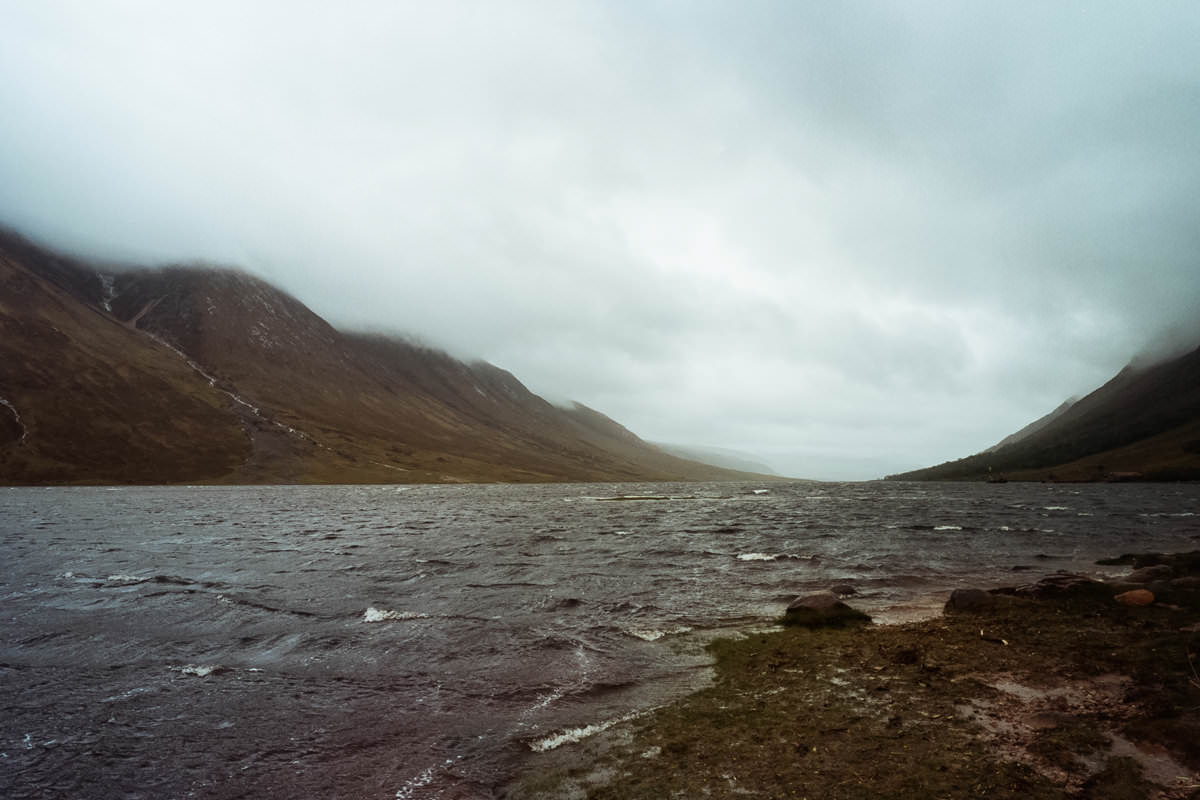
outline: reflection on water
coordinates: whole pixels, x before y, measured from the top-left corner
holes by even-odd
[[[1200,531],[1200,486],[1080,486],[868,483],[363,487],[255,487],[0,489],[0,699],[0,795],[7,797],[488,797],[518,759],[571,742],[699,684],[707,675],[702,645],[709,637],[773,618],[798,593],[841,582],[855,586],[857,604],[890,621],[933,612],[954,586],[1011,583],[1060,568],[1106,574],[1094,559],[1127,551],[1193,549]]]

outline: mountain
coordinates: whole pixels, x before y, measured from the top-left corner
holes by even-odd
[[[1065,401],[1052,411],[1044,416],[1027,425],[1016,432],[1007,436],[999,442],[982,452],[990,453],[1028,438],[1039,431],[1041,431],[1067,412],[1080,398],[1074,397]]]
[[[889,477],[906,480],[974,480],[1001,477],[1018,480],[1200,480],[1200,347],[1177,357],[1147,365],[1135,361],[1101,387],[1080,400],[1069,402],[985,452],[940,465]]]
[[[13,233],[0,231],[0,483],[213,483],[525,481],[714,480],[758,477],[673,456],[647,443],[603,414],[578,404],[562,409],[533,394],[510,373],[484,362],[463,362],[440,351],[396,338],[337,330],[293,297],[263,281],[235,270],[191,266],[154,269],[108,268],[53,252]]]

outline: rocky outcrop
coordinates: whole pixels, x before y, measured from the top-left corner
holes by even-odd
[[[1034,583],[996,590],[1000,594],[1037,600],[1055,598],[1110,596],[1114,593],[1110,585],[1083,575],[1060,571],[1044,577]]]
[[[970,588],[954,590],[944,607],[946,614],[990,614],[1025,602],[1053,600],[1088,601],[1132,607],[1200,608],[1200,550],[1181,554],[1129,554],[1096,562],[1105,565],[1126,565],[1136,567],[1130,574],[1109,582],[1096,580],[1088,576],[1062,571],[1043,577],[1034,583],[989,590]]]
[[[1191,551],[1180,553],[1171,554],[1157,553],[1127,553],[1115,558],[1097,560],[1097,565],[1110,566],[1132,566],[1136,571],[1147,567],[1162,566],[1170,567],[1173,573],[1182,575],[1193,574],[1200,574],[1200,551]]]
[[[826,627],[841,627],[851,624],[867,623],[871,621],[870,616],[844,603],[833,592],[821,592],[799,597],[788,606],[783,621],[785,625],[813,628]]]
[[[1122,580],[1123,582],[1137,584],[1147,584],[1172,578],[1175,573],[1171,566],[1164,564],[1143,567],[1135,570]]]
[[[944,613],[987,613],[992,611],[999,605],[998,595],[978,588],[955,589],[944,607]]]

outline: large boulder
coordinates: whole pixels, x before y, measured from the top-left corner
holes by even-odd
[[[783,619],[783,624],[813,628],[822,627],[842,627],[849,624],[867,623],[871,621],[870,616],[844,603],[832,592],[821,592],[799,597],[788,606]]]
[[[982,589],[974,588],[954,589],[944,607],[944,613],[988,613],[995,610],[998,606],[1000,601],[998,596]]]
[[[974,588],[955,589],[943,608],[943,612],[949,614],[989,614],[1023,605],[1027,605],[1030,601],[1005,593],[1010,590],[1001,589],[990,591]]]

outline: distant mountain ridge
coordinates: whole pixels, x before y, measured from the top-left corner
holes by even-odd
[[[1200,480],[1200,347],[1178,357],[1145,366],[1128,366],[1105,384],[1082,399],[1069,402],[986,451],[952,462],[888,477],[906,480],[966,480],[991,479],[1088,481],[1095,480]]]
[[[485,362],[463,362],[439,351],[396,338],[337,330],[289,294],[237,270],[202,267],[106,270],[54,252],[7,231],[0,231],[0,483],[349,482],[712,480],[760,477],[675,457],[647,443],[606,416],[579,404],[560,409],[532,393],[511,374]]]

